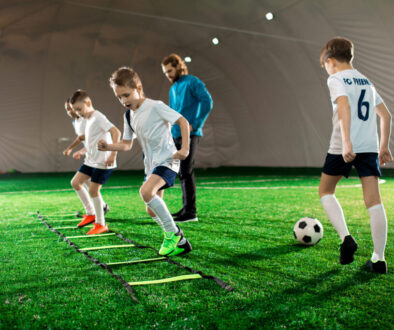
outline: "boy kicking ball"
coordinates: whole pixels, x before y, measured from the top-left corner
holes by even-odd
[[[186,158],[189,152],[189,124],[184,117],[160,101],[153,100],[145,97],[139,76],[132,68],[123,67],[114,72],[110,79],[110,84],[117,98],[127,109],[124,118],[124,128],[123,139],[118,143],[110,144],[106,141],[99,141],[98,148],[103,151],[126,151],[132,148],[133,139],[137,138],[143,150],[146,179],[140,189],[140,194],[146,205],[146,211],[164,231],[164,240],[159,251],[160,255],[174,256],[190,252],[192,248],[180,229],[175,223],[163,199],[164,190],[174,184],[177,172],[179,171],[180,161]],[[171,133],[171,124],[178,124],[181,130],[182,138],[182,146],[180,150],[176,149]]]
[[[70,99],[72,109],[80,116],[86,120],[86,124],[84,133],[80,138],[81,141],[85,141],[86,151],[86,156],[83,164],[73,178],[71,184],[85,208],[86,214],[78,225],[78,227],[82,227],[94,222],[94,228],[88,231],[86,235],[99,234],[109,231],[104,218],[103,203],[100,197],[100,188],[105,184],[116,165],[116,152],[102,152],[97,149],[97,144],[100,139],[109,143],[118,142],[120,137],[120,131],[100,112],[94,109],[90,98],[86,91],[81,90],[77,90]],[[83,186],[90,178],[91,181],[89,187],[89,192],[91,199]]]
[[[387,273],[387,265],[384,254],[387,237],[387,219],[381,199],[378,180],[381,175],[380,167],[393,160],[389,148],[391,124],[391,115],[372,83],[352,66],[353,52],[353,45],[351,41],[340,37],[328,41],[324,46],[321,52],[320,59],[321,66],[325,68],[329,76],[327,83],[333,108],[333,130],[330,145],[323,169],[319,189],[319,193],[323,207],[329,219],[338,233],[342,241],[340,248],[340,264],[348,264],[354,261],[354,254],[358,247],[357,243],[348,230],[342,209],[334,194],[336,186],[343,176],[348,177],[352,166],[355,166],[361,180],[365,204],[370,216],[370,221],[374,250],[371,258],[366,264],[369,270],[378,273]],[[380,117],[381,138],[379,146],[377,131],[376,114]]]
[[[75,132],[77,136],[73,142],[63,151],[63,155],[70,156],[73,149],[82,143],[85,143],[81,141],[80,136],[84,135],[85,128],[86,124],[86,120],[78,115],[72,108],[70,102],[69,98],[65,103],[65,109],[68,115],[72,120],[72,124]],[[72,157],[77,160],[81,159],[85,155],[87,151],[85,145],[81,149],[73,153]],[[108,204],[104,201],[100,193],[100,198],[102,199],[104,215],[110,211]],[[90,179],[84,184],[84,188],[89,193],[89,187]]]

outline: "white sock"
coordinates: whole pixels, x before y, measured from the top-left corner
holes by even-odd
[[[321,202],[324,209],[330,221],[340,236],[341,240],[343,241],[345,236],[349,236],[349,233],[344,216],[342,208],[335,196],[335,195],[332,194],[321,197]]]
[[[105,226],[105,222],[103,208],[102,201],[100,197],[93,197],[92,200],[94,207],[96,216],[95,221],[97,223],[103,226]]]
[[[368,209],[370,216],[370,220],[371,230],[374,247],[374,251],[371,260],[374,262],[381,260],[384,260],[384,254],[387,237],[387,220],[384,207],[381,203],[373,206]]]
[[[155,220],[156,223],[164,230],[163,224],[162,223],[159,217],[157,216],[151,218],[154,220]]]
[[[90,180],[90,179],[84,183],[83,187],[88,193],[89,191],[89,186],[91,181]]]
[[[84,189],[80,189],[82,190],[75,190],[85,209],[87,215],[93,215],[95,214],[93,204],[92,205],[88,192]]]
[[[152,198],[153,199],[145,204],[150,207],[153,210],[157,217],[159,217],[162,223],[164,231],[167,232],[178,232],[177,226],[176,225],[163,199],[156,195]]]
[[[106,203],[103,198],[101,193],[99,193],[99,196],[101,200],[103,207],[104,209],[104,207],[106,204]]]

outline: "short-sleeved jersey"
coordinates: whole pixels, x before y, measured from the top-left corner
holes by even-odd
[[[112,151],[98,151],[97,145],[99,140],[105,140],[108,144],[112,144],[112,139],[111,135],[109,131],[114,125],[99,111],[95,110],[91,117],[86,119],[85,136],[85,144],[87,151],[85,158],[84,164],[91,167],[95,168],[104,169],[111,169],[116,167],[116,160],[114,165],[109,167],[105,165],[105,162],[110,155]]]
[[[147,98],[136,111],[130,110],[130,123],[132,128],[130,128],[125,115],[124,118],[124,125],[123,140],[129,140],[137,138],[142,148],[144,156],[145,175],[150,176],[155,168],[159,166],[165,166],[178,173],[180,161],[172,158],[174,154],[177,150],[171,134],[171,126],[182,116],[161,101],[152,100]]]
[[[74,129],[75,132],[77,136],[80,136],[85,134],[86,120],[82,117],[81,117],[74,119],[72,122]],[[83,141],[83,145],[85,146],[85,141]]]
[[[378,152],[378,141],[376,117],[376,106],[383,102],[372,83],[363,75],[355,69],[344,70],[329,76],[327,83],[333,108],[333,129],[328,152],[332,154],[342,154],[342,139],[340,125],[338,117],[337,104],[337,98],[341,96],[346,96],[350,105],[351,117],[350,137],[354,153]]]

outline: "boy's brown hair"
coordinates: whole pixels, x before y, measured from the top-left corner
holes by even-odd
[[[167,56],[162,60],[161,64],[164,66],[170,64],[175,68],[176,68],[179,63],[180,65],[180,69],[179,67],[178,72],[180,75],[184,75],[188,74],[188,70],[187,66],[180,56],[174,53]]]
[[[129,87],[133,89],[137,89],[138,85],[142,87],[142,84],[139,75],[132,68],[128,67],[120,67],[113,73],[109,79],[109,80],[111,87],[116,86],[125,86]]]
[[[320,63],[323,68],[326,61],[330,58],[333,58],[340,62],[352,63],[351,62],[353,58],[354,46],[352,42],[348,39],[341,37],[335,37],[327,42],[323,47],[320,54]]]
[[[79,89],[73,93],[73,95],[66,101],[69,101],[72,105],[76,103],[77,102],[84,100],[89,97],[88,93],[85,90]]]

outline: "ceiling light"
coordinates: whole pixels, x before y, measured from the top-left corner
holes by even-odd
[[[268,12],[265,16],[268,21],[269,19],[269,21],[273,19],[274,17],[274,16],[272,12]]]

